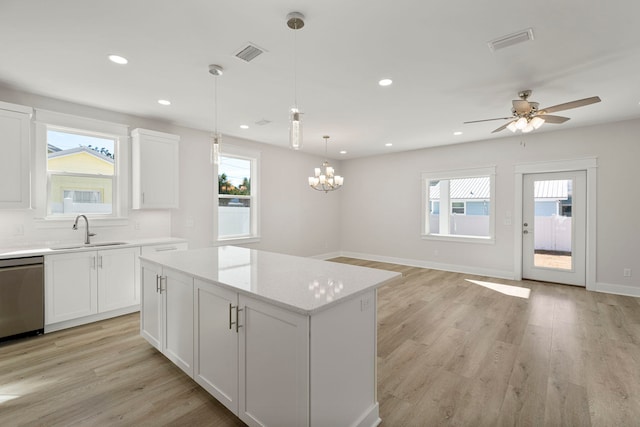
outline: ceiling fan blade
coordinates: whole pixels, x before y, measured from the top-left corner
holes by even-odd
[[[588,105],[599,102],[602,100],[597,96],[587,98],[570,102],[565,103],[545,108],[539,112],[550,113],[571,109],[580,107]]]
[[[566,117],[551,115],[544,114],[542,115],[538,115],[538,117],[540,117],[545,120],[546,123],[559,124],[563,123],[569,120],[571,118]]]
[[[514,122],[516,120],[513,120],[492,131],[492,133],[496,133],[501,131],[505,129],[510,124]]]
[[[516,112],[520,114],[524,114],[530,112],[531,110],[531,106],[529,102],[525,100],[513,100],[512,103],[513,107]]]
[[[467,124],[483,122],[489,121],[502,120],[509,120],[513,118],[514,117],[505,117],[503,118],[499,118],[487,119],[471,121],[463,122],[463,124]]]

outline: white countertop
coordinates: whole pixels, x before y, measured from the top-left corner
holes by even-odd
[[[223,246],[210,248],[158,253],[140,258],[187,274],[195,278],[214,283],[303,314],[309,315],[338,303],[342,300],[362,293],[393,281],[401,277],[400,273],[288,255],[231,246]]]
[[[187,239],[168,237],[161,237],[157,238],[130,239],[122,240],[124,244],[109,246],[86,246],[79,242],[66,242],[62,243],[58,242],[50,245],[44,244],[25,245],[20,247],[0,248],[0,259],[5,259],[56,254],[92,250],[102,250],[162,244],[185,243]],[[100,241],[96,240],[91,243],[100,244]],[[61,249],[51,249],[53,248],[63,248]]]

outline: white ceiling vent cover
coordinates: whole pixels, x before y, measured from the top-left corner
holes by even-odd
[[[510,46],[528,41],[532,41],[534,38],[533,31],[532,27],[524,30],[511,34],[504,36],[498,38],[488,42],[489,49],[493,52]]]
[[[265,50],[259,47],[252,43],[247,43],[247,44],[235,52],[234,56],[246,62],[250,62],[258,56],[262,54]]]

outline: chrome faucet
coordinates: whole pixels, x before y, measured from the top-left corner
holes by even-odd
[[[86,224],[86,228],[85,239],[84,244],[90,244],[90,237],[97,235],[94,233],[90,233],[89,230],[89,222],[86,216],[84,215],[79,215],[75,218],[75,222],[72,228],[73,230],[77,230],[78,228],[78,221],[80,217],[84,218]]]

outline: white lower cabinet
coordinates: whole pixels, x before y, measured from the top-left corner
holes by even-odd
[[[195,344],[194,379],[249,426],[307,426],[309,422],[309,358],[308,317],[282,309],[213,284],[195,279],[194,284],[194,328]]]
[[[78,252],[45,256],[45,324],[50,325],[123,308],[139,304],[138,278],[136,271],[140,247]]]
[[[45,256],[45,324],[52,324],[91,315],[97,313],[97,265],[96,252],[80,252],[74,253]]]
[[[189,276],[142,260],[141,265],[142,297],[141,324],[141,335],[188,375],[193,376],[193,360],[194,348],[193,331],[194,327],[193,306],[193,279]]]

